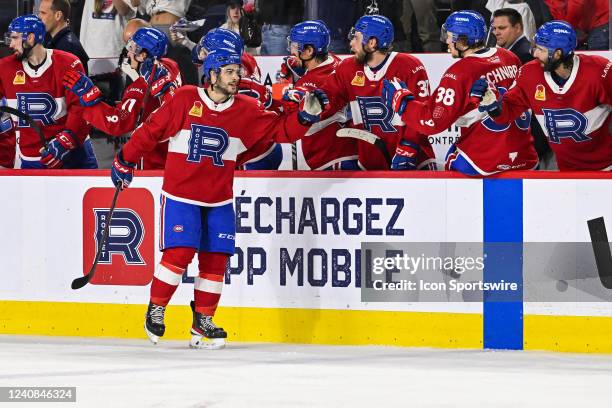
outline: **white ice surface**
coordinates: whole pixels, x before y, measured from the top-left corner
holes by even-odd
[[[0,386],[77,386],[77,404],[0,403],[0,406],[19,407],[33,406],[66,407],[268,407],[479,407],[610,407],[610,385],[612,381],[612,356],[513,351],[447,350],[383,347],[356,347],[241,343],[230,343],[224,351],[190,350],[186,341],[161,341],[156,347],[143,340],[120,340],[11,336],[0,336]]]

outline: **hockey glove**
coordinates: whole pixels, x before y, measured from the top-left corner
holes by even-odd
[[[122,152],[120,149],[113,162],[111,170],[111,178],[114,186],[118,186],[122,190],[129,186],[133,178],[134,171],[136,167],[136,163],[127,162],[123,158]]]
[[[84,74],[74,70],[67,70],[64,75],[62,81],[63,85],[71,92],[78,96],[80,105],[86,107],[95,105],[101,101],[102,94],[98,87],[94,85],[92,80]]]
[[[281,64],[279,76],[284,79],[291,80],[296,80],[302,77],[306,72],[305,68],[300,66],[298,60],[295,56],[284,57],[283,63]]]
[[[399,114],[400,116],[405,112],[408,102],[414,99],[413,93],[407,89],[407,85],[402,81],[396,78],[391,81],[387,80],[383,80],[383,91],[382,98],[388,109]]]
[[[295,87],[293,88],[289,88],[284,92],[283,97],[282,96],[283,101],[289,102],[300,103],[307,91],[305,88],[299,87]]]
[[[326,110],[329,105],[329,100],[325,92],[319,89],[316,89],[311,92],[307,92],[300,102],[298,113],[298,120],[303,126],[308,126],[318,122],[322,113]]]
[[[142,63],[140,67],[140,73],[148,84],[150,84],[151,88],[150,94],[155,97],[158,97],[164,94],[173,84],[172,76],[169,73],[165,67],[160,64],[156,64],[153,60],[149,58]],[[153,71],[153,77],[151,80],[151,74]],[[155,65],[155,69],[153,69],[154,63]]]
[[[417,166],[417,158],[419,151],[419,146],[411,142],[401,139],[396,149],[395,155],[392,160],[391,167],[392,170],[415,170]]]
[[[498,100],[495,89],[484,79],[480,78],[474,82],[470,90],[470,97],[477,100],[479,104],[478,109],[481,112],[487,112],[492,117],[499,116],[501,113],[501,104]]]
[[[137,70],[133,68],[132,68],[130,63],[129,58],[127,58],[123,60],[119,66],[122,72],[133,81],[135,81],[139,78],[139,74]]]
[[[71,150],[75,149],[78,144],[76,137],[70,130],[64,130],[57,135],[48,143],[47,148],[43,148],[41,151],[41,158],[40,160],[43,165],[48,168],[61,168],[64,162],[67,158]]]

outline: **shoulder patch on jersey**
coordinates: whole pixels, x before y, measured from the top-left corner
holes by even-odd
[[[198,101],[195,101],[189,113],[190,116],[201,117],[202,115],[202,106],[203,108],[202,102]]]
[[[364,86],[365,84],[365,75],[363,71],[357,71],[354,78],[352,79],[351,84],[351,85],[358,86]]]
[[[545,101],[546,100],[546,96],[545,89],[544,85],[540,84],[539,83],[536,87],[536,89],[534,97],[537,100],[541,101]]]
[[[25,83],[25,75],[24,71],[20,71],[17,71],[13,80],[13,84],[16,85],[24,85]]]

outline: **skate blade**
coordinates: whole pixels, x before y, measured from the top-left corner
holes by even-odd
[[[150,342],[155,345],[157,344],[159,340],[159,336],[156,335],[149,331],[146,326],[146,321],[145,324],[144,328],[147,336]]]
[[[221,338],[217,338],[211,339],[204,337],[200,335],[192,335],[190,342],[190,348],[199,349],[217,350],[225,348],[225,339]]]

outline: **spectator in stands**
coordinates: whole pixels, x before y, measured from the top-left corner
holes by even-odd
[[[486,6],[492,13],[501,8],[512,8],[518,11],[522,17],[523,27],[523,31],[528,40],[531,41],[537,29],[534,16],[528,4],[523,0],[488,0]]]
[[[130,4],[128,0],[86,0],[83,13],[80,38],[84,48],[91,59],[98,59],[89,63],[89,70],[93,75],[115,71],[117,59],[123,49],[124,43],[122,37],[123,30],[128,20],[136,15],[135,7]]]
[[[226,11],[226,22],[220,27],[222,28],[230,30],[238,34],[240,34],[239,26],[240,20],[243,15],[242,4],[242,0],[229,0]]]
[[[260,21],[260,17],[252,0],[248,0],[243,7],[243,14],[240,20],[239,25],[240,36],[242,37],[245,47],[245,51],[252,55],[259,55],[261,51],[262,39],[262,25]]]
[[[447,3],[450,3],[452,11],[468,10],[472,10],[480,13],[487,22],[491,20],[492,13],[486,6],[488,0],[446,0]]]
[[[576,29],[580,40],[586,40],[588,50],[609,50],[609,17],[610,5],[609,0],[569,0],[567,3],[567,11],[564,20],[570,23]]]
[[[401,25],[407,38],[410,39],[413,26],[413,21],[415,22],[423,52],[441,52],[440,31],[436,18],[434,0],[403,0],[402,3]],[[415,46],[411,43],[406,51],[415,51]]]
[[[552,20],[552,16],[547,5],[544,0],[525,0],[529,6],[534,16],[535,20],[536,27],[539,27],[545,23]]]
[[[89,58],[79,40],[72,31],[68,23],[68,18],[71,12],[71,8],[69,0],[42,0],[39,5],[38,16],[44,23],[47,35],[43,44],[46,48],[63,50],[69,52],[78,57],[87,73],[87,70]]]
[[[140,14],[150,17],[150,24],[172,38],[169,28],[181,18],[185,17],[191,0],[124,0],[131,1],[132,6],[137,7]],[[191,60],[191,52],[184,47],[176,44],[173,39],[170,43],[166,57],[178,63],[184,84],[194,85],[198,85],[198,73]]]
[[[173,24],[181,18],[185,16],[191,0],[126,0],[131,1],[131,5],[138,8],[139,13],[150,16],[150,23],[168,34],[168,27]]]
[[[71,8],[71,12],[68,18],[71,28],[74,34],[80,39],[80,28],[83,12],[85,0],[70,0]]]
[[[523,25],[521,16],[517,10],[510,8],[497,9],[493,14],[493,18],[491,26],[492,32],[496,39],[496,43],[497,47],[505,48],[517,55],[523,64],[535,58],[531,54],[531,44],[524,34],[523,29]]]
[[[261,51],[261,55],[285,55],[287,51],[287,37],[292,26],[303,20],[304,12],[304,0],[259,0],[258,6],[261,17],[264,24],[262,28],[262,35],[263,39]]]

